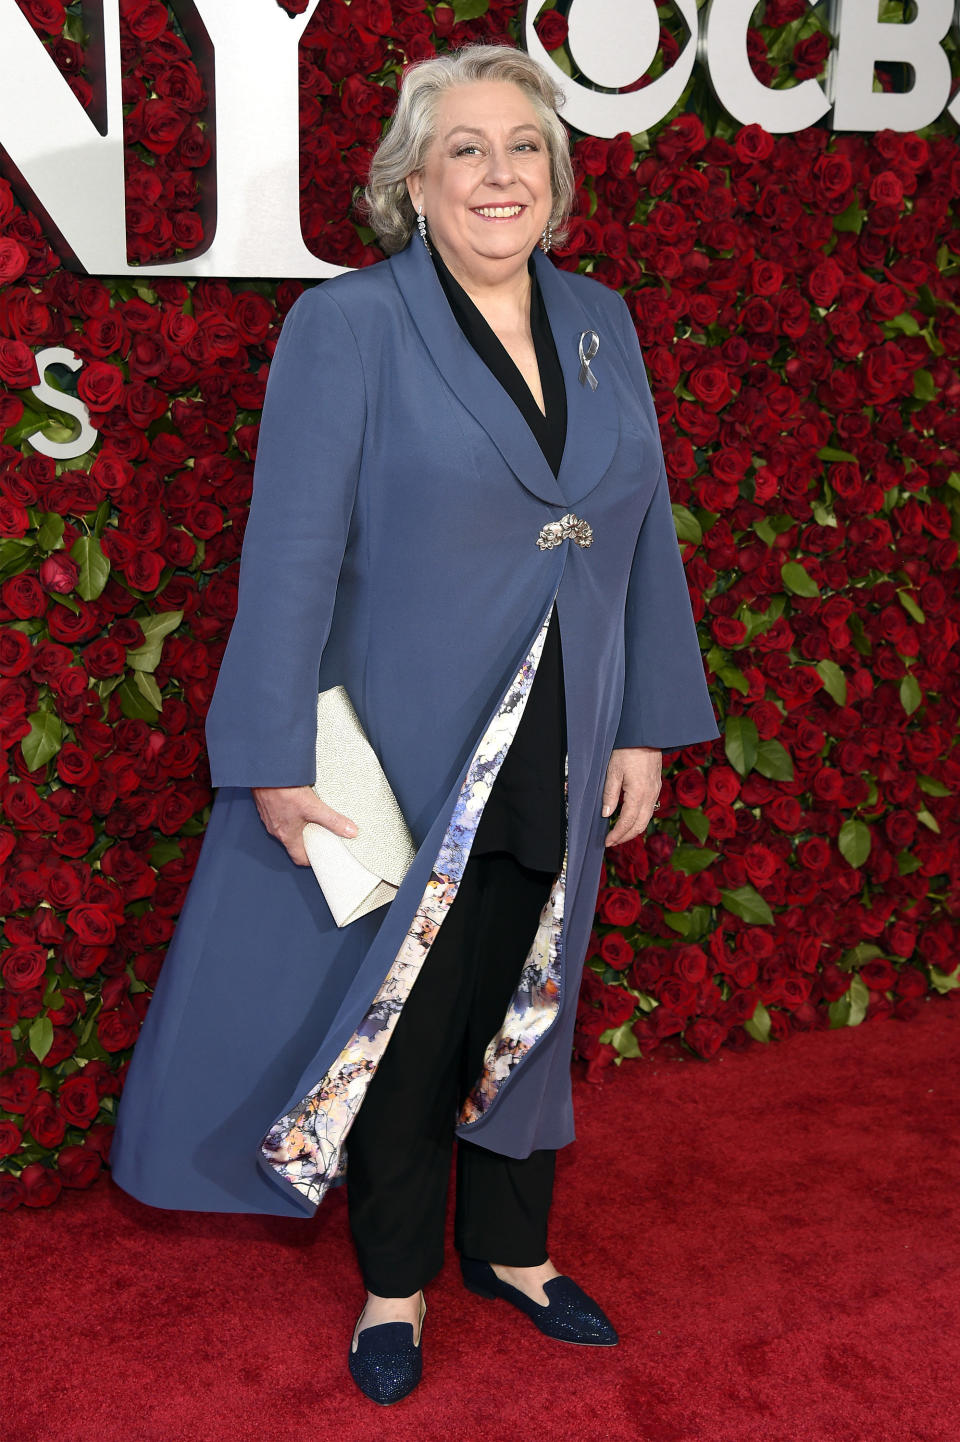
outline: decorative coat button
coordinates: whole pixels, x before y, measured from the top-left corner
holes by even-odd
[[[546,525],[541,529],[537,542],[538,549],[545,550],[553,548],[561,544],[564,539],[571,539],[583,548],[589,547],[593,540],[593,532],[591,526],[571,512],[561,518]]]

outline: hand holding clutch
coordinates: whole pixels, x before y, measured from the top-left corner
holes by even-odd
[[[417,851],[414,841],[377,756],[365,734],[344,686],[340,685],[318,694],[315,795],[356,822],[359,834],[345,838],[314,822],[303,827],[303,843],[309,860],[338,928],[391,901]]]

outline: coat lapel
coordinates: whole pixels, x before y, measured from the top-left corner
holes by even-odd
[[[606,366],[614,354],[612,343],[605,348],[603,321],[580,303],[565,276],[538,247],[534,262],[562,368],[567,400],[567,431],[561,465],[556,479],[525,419],[464,335],[449,306],[432,261],[416,234],[404,249],[388,258],[398,285],[419,332],[442,375],[471,414],[482,425],[522,484],[533,494],[553,506],[568,508],[594,488],[611,462],[619,437],[618,417]],[[579,338],[586,328],[598,332],[601,347],[590,366],[599,381],[596,391],[579,382]]]

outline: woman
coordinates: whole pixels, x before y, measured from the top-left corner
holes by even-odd
[[[634,329],[623,298],[587,277],[557,270],[546,254],[568,217],[574,182],[554,84],[534,61],[507,46],[476,46],[407,68],[392,123],[371,164],[367,210],[388,259],[315,286],[291,307],[271,366],[241,565],[238,609],[206,724],[211,776],[218,791],[200,859],[126,1079],[112,1157],[115,1179],[153,1206],[311,1216],[328,1187],[346,1175],[350,1222],[368,1295],[349,1344],[349,1370],[368,1397],[393,1402],[420,1381],[424,1287],[441,1267],[448,1161],[457,1136],[457,1242],[466,1286],[521,1308],[548,1337],[601,1346],[617,1340],[600,1307],[554,1266],[545,1247],[555,1151],[573,1139],[569,1060],[577,994],[605,848],[644,830],[656,805],[662,750],[717,737],[675,533],[657,423]],[[392,903],[338,930],[306,861],[301,829],[310,820],[348,837],[354,824],[313,794],[316,691],[345,684],[412,831],[418,851]]]

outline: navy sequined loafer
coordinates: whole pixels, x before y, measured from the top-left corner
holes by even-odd
[[[348,1358],[350,1373],[360,1390],[372,1400],[382,1405],[388,1405],[398,1401],[414,1390],[422,1377],[422,1359],[421,1342],[426,1303],[421,1291],[418,1325],[416,1331],[409,1322],[387,1322],[358,1331],[363,1317],[362,1311],[355,1327]]]
[[[488,1262],[461,1256],[460,1263],[464,1283],[468,1290],[484,1298],[506,1300],[530,1317],[541,1332],[552,1339],[584,1345],[611,1346],[619,1342],[618,1334],[600,1307],[570,1277],[560,1275],[544,1283],[544,1290],[549,1300],[549,1306],[537,1303],[520,1290],[500,1279]]]

